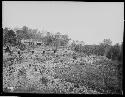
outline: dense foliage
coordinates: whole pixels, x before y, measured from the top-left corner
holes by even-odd
[[[10,29],[7,28],[3,29],[3,45],[11,44],[12,45],[16,45],[17,44],[17,40],[16,33],[12,30],[8,30]]]
[[[106,51],[106,57],[113,60],[117,60],[120,61],[120,60],[122,49],[119,44],[115,44],[114,46],[110,47],[110,49],[108,49],[107,53]]]

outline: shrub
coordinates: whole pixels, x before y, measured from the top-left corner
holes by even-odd
[[[19,45],[18,43],[18,48],[23,51],[26,50],[26,45],[21,43]]]

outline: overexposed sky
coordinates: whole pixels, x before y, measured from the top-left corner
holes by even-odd
[[[113,42],[114,43],[121,42],[123,41],[123,37],[124,17],[124,3],[122,2],[80,2],[56,1],[29,1],[3,1],[2,4],[2,23],[3,27],[21,27],[25,25],[31,28],[37,28],[40,30],[44,29],[51,32],[59,32],[68,34],[72,39],[77,40],[83,41],[88,44],[97,44],[101,42],[106,38],[110,38]]]

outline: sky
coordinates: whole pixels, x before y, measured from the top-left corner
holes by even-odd
[[[103,41],[103,39],[108,39],[110,38],[112,40],[113,44],[122,42],[123,40],[124,19],[124,2],[82,2],[62,1],[2,1],[2,27],[10,27],[10,28],[26,26],[30,28],[35,28],[41,30],[46,30],[53,33],[54,32],[59,32],[63,34],[68,34],[69,37],[74,40],[84,41],[87,44],[97,44]]]

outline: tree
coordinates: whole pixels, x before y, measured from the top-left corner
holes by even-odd
[[[50,46],[51,46],[54,40],[54,39],[53,35],[49,32],[48,33],[47,31],[46,36],[42,37],[42,41],[43,41],[45,45]]]
[[[109,39],[104,39],[103,42],[104,45],[112,45],[112,41]]]
[[[113,60],[118,60],[118,59],[120,56],[120,45],[118,43],[116,44],[115,45],[110,47],[110,49],[108,49],[106,53],[106,57]]]
[[[9,29],[10,28],[5,27],[3,30],[3,37],[8,33]]]
[[[28,27],[27,26],[23,26],[22,29],[26,34],[28,31]]]
[[[80,43],[83,47],[85,44],[85,42],[84,41],[80,41]]]
[[[58,32],[55,34],[55,38],[58,39],[60,38],[61,34],[62,33]]]
[[[16,32],[18,40],[26,39],[30,39],[30,36],[27,29],[29,28],[23,28],[23,30],[17,30]]]
[[[23,30],[18,30],[16,31],[18,40],[22,40],[25,36],[23,33]]]
[[[76,45],[75,41],[73,40],[71,44],[71,48],[73,51]]]
[[[16,45],[17,41],[17,38],[15,32],[12,30],[8,30],[6,27],[5,30],[2,32],[4,33],[3,38],[3,45],[9,44],[14,45]]]
[[[61,35],[60,44],[60,46],[67,46],[70,39],[69,39],[68,35]]]
[[[3,45],[5,46],[7,42],[7,34],[9,30],[6,26],[3,30]]]
[[[99,50],[102,56],[105,55],[106,57],[106,52],[109,50],[112,45],[112,41],[109,39],[104,39],[102,43],[98,44],[101,46],[99,46]]]
[[[122,44],[120,46],[120,55],[118,59],[118,62],[119,60],[122,64],[123,60],[123,41]]]
[[[100,43],[100,46],[106,49],[110,47],[112,45],[112,41],[109,39],[104,39],[102,43]]]

